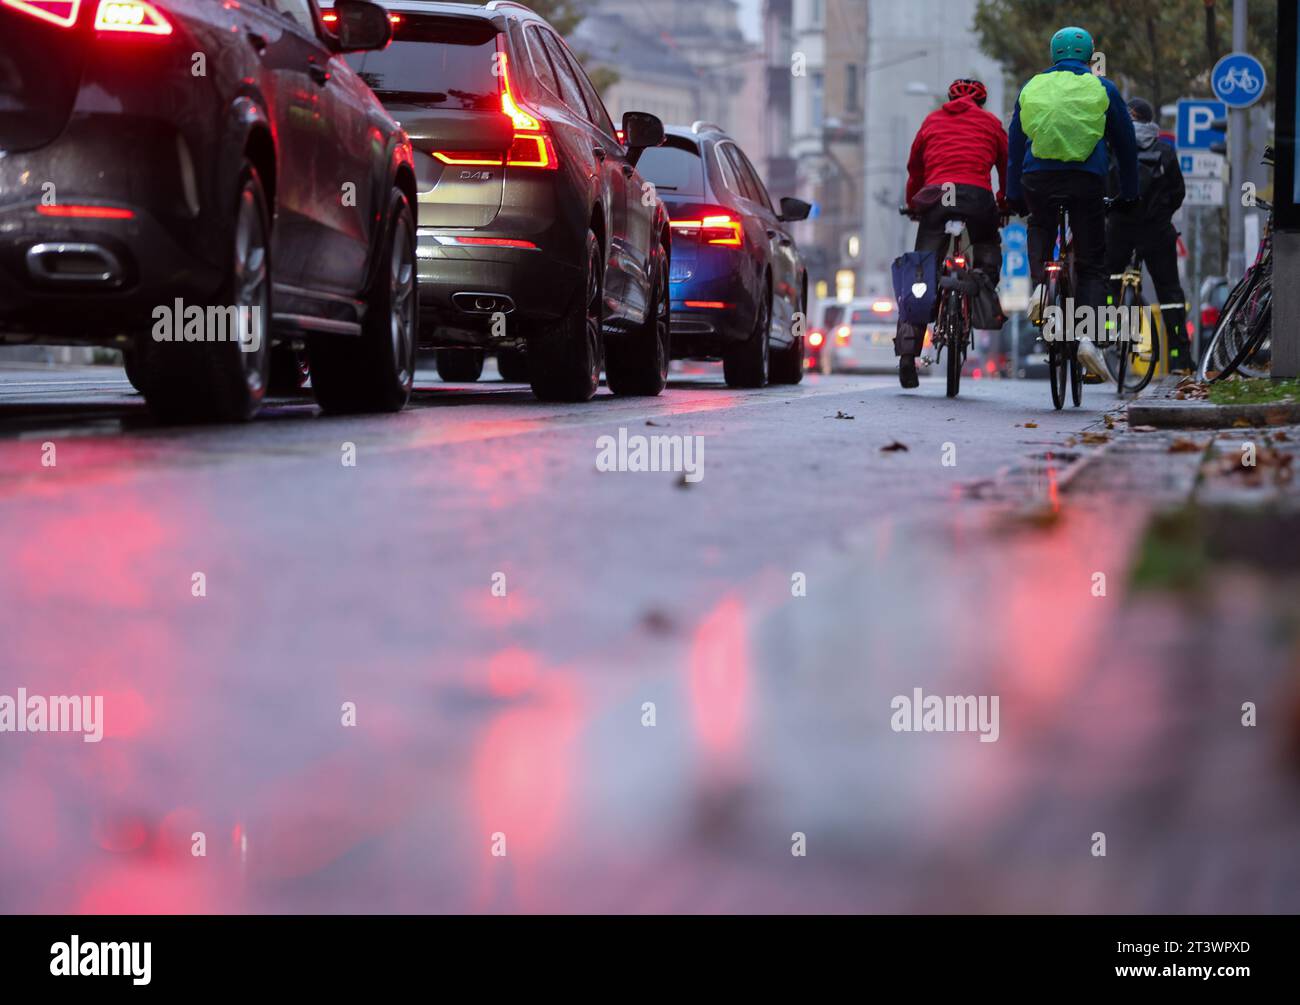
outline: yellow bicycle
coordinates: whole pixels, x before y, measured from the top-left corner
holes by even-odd
[[[1158,372],[1167,372],[1167,362],[1164,353],[1169,343],[1161,310],[1181,305],[1147,305],[1142,294],[1143,279],[1140,258],[1135,250],[1124,273],[1109,278],[1120,283],[1118,301],[1113,293],[1108,298],[1108,306],[1112,309],[1105,321],[1106,335],[1103,347],[1107,362],[1116,381],[1118,393],[1136,393],[1145,388]]]

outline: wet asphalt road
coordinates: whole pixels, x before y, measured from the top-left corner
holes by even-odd
[[[962,399],[947,401],[937,380],[905,393],[891,377],[813,376],[797,387],[735,392],[700,366],[655,400],[599,398],[584,406],[541,405],[519,384],[444,385],[422,371],[414,405],[399,416],[323,419],[309,400],[278,400],[250,426],[177,430],[155,428],[117,370],[5,371],[0,385],[0,693],[104,695],[105,739],[0,733],[0,911],[194,912],[1215,910],[1295,907],[1294,867],[1275,864],[1295,830],[1259,828],[1265,797],[1239,794],[1226,841],[1218,807],[1184,804],[1218,768],[1169,758],[1169,735],[1212,708],[1152,702],[1178,682],[1176,617],[1116,652],[1117,633],[1134,631],[1117,586],[1108,601],[1090,592],[1098,570],[1122,583],[1146,506],[1132,498],[1071,503],[1066,489],[1083,451],[1071,437],[1100,423],[1114,396],[1089,387],[1083,409],[1052,413],[1045,382],[968,381]],[[917,688],[938,695],[1000,695],[999,735],[894,732],[890,701]],[[702,436],[703,475],[597,471],[598,437],[626,434]],[[1170,865],[1168,825],[1200,826],[1203,813],[1220,839]],[[1049,530],[1007,530],[1008,512],[1052,513]],[[1174,817],[1151,817],[1161,798],[1179,803]],[[1112,842],[1105,859],[1090,854],[1099,830]]]

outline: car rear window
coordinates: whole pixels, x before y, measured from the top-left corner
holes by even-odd
[[[866,307],[866,309],[855,309],[852,313],[849,324],[854,325],[890,322],[896,316],[894,311],[878,312]]]
[[[830,327],[836,325],[843,318],[844,308],[838,305],[830,305],[825,308],[823,322],[826,327]]]
[[[464,110],[500,110],[499,78],[494,75],[497,30],[491,23],[481,19],[434,17],[402,13],[403,21],[394,27],[394,39],[385,50],[353,53],[346,56],[347,61],[382,101],[403,102]]]
[[[648,148],[642,152],[637,168],[643,178],[651,182],[657,190],[681,195],[704,196],[703,163],[695,146],[684,141],[675,144],[671,136],[664,146]]]

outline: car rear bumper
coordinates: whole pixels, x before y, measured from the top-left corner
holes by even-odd
[[[129,219],[75,219],[40,216],[33,205],[10,206],[0,210],[0,342],[43,342],[55,344],[113,344],[122,336],[149,330],[155,308],[172,305],[176,299],[195,304],[211,303],[225,278],[221,271],[183,246],[147,210],[116,204],[118,208],[133,213]]]
[[[193,148],[179,129],[164,119],[118,111],[75,114],[57,139],[44,146],[0,158],[0,340],[82,344],[111,344],[119,335],[149,328],[154,307],[173,304],[177,297],[200,304],[210,302],[222,285],[230,223],[219,193],[218,168]]]
[[[579,293],[583,269],[574,263],[557,259],[539,248],[520,248],[486,245],[456,245],[447,239],[458,234],[485,239],[517,240],[514,236],[481,231],[445,231],[420,227],[417,249],[417,263],[422,345],[463,345],[484,346],[513,343],[538,325],[559,320]],[[505,338],[492,333],[492,318],[499,312],[505,315]]]

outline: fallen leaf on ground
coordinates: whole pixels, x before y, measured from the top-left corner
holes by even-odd
[[[645,425],[650,426],[657,427],[666,425],[666,424],[658,422],[651,419],[647,419]]]
[[[1188,438],[1180,437],[1172,441],[1168,448],[1168,453],[1200,452],[1204,449],[1204,445]]]
[[[880,451],[885,452],[908,451],[909,449],[907,445],[895,440],[889,444],[881,447]]]
[[[1024,422],[1024,428],[1038,428],[1038,424],[1035,422]]]
[[[1102,432],[1083,432],[1080,437],[1081,442],[1088,445],[1097,445],[1110,442],[1111,438],[1109,434]]]
[[[838,410],[833,418],[838,419],[846,419],[851,420],[855,418],[853,415],[846,413],[841,410]]]
[[[1150,425],[1136,425],[1128,427],[1131,432],[1152,432],[1156,431],[1157,427]]]

